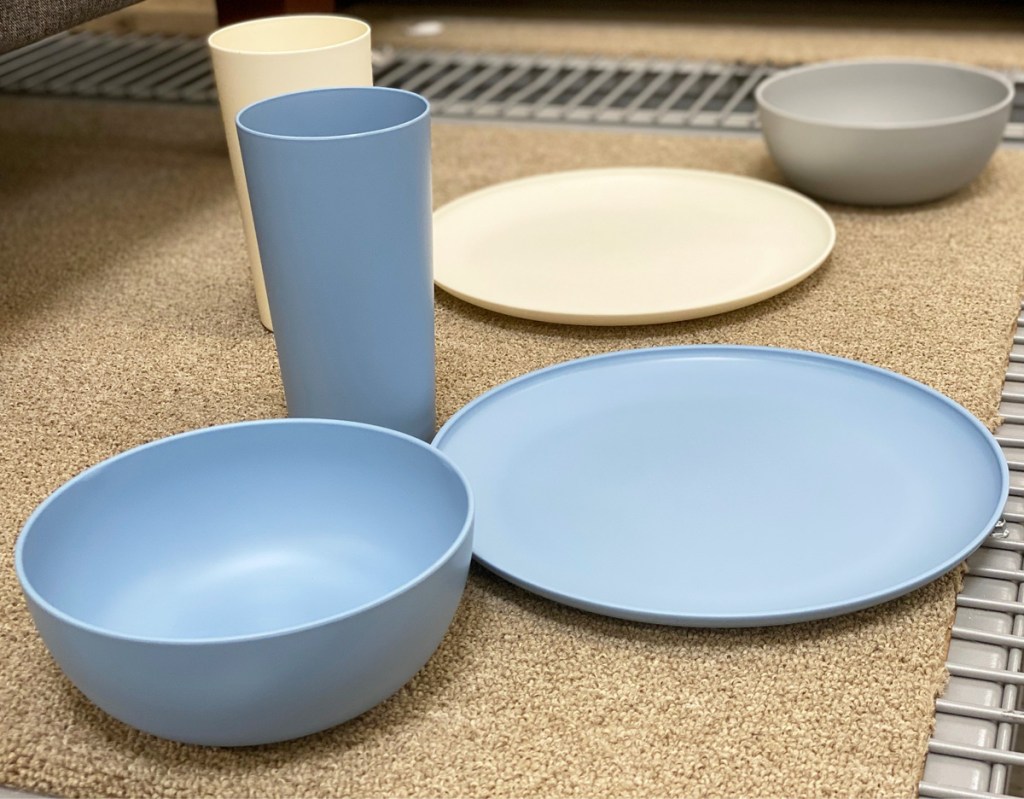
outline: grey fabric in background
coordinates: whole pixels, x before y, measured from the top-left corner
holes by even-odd
[[[1,0],[0,5],[0,52],[10,51],[71,28],[85,22],[133,4],[139,0]]]

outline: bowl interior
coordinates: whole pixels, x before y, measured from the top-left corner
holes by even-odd
[[[901,126],[942,122],[990,111],[1009,101],[1010,91],[1006,84],[992,74],[963,67],[938,63],[861,62],[817,65],[781,74],[765,83],[760,94],[761,103],[783,114],[807,120],[842,126]]]
[[[163,440],[123,454],[81,474],[52,495],[27,522],[19,544],[19,566],[24,585],[37,598],[78,623],[122,635],[147,639],[192,640],[275,633],[334,617],[377,601],[431,571],[465,534],[471,503],[464,480],[435,449],[377,428],[307,420],[225,426]]]

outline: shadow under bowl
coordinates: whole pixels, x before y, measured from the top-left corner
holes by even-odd
[[[441,452],[411,437],[383,428],[333,420],[283,419],[218,426],[166,438],[122,453],[79,474],[48,497],[27,520],[16,545],[16,570],[39,634],[66,675],[96,705],[125,723],[158,736],[189,743],[226,746],[262,744],[304,736],[354,718],[398,690],[426,663],[445,635],[463,591],[471,556],[473,504],[467,481]]]
[[[820,199],[863,205],[903,205],[937,200],[964,187],[982,172],[1002,139],[1014,98],[1014,86],[1006,77],[987,70],[947,62],[907,59],[867,59],[817,63],[780,72],[764,81],[756,91],[760,121],[768,150],[790,185]]]

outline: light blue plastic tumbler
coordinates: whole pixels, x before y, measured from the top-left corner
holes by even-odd
[[[428,101],[415,93],[379,87],[310,90],[261,100],[241,110],[236,120],[289,415],[350,420],[388,427],[430,441],[435,425],[433,282],[431,252],[430,118]]]

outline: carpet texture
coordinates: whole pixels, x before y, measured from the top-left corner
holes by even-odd
[[[0,99],[0,698],[0,783],[68,796],[508,796],[818,796],[915,796],[933,718],[933,699],[946,680],[944,664],[959,575],[951,574],[899,600],[846,617],[780,628],[722,631],[663,628],[601,618],[538,599],[475,567],[452,629],[430,663],[400,693],[350,724],[285,745],[231,751],[181,746],[135,732],[98,711],[63,678],[32,629],[13,571],[12,545],[22,521],[46,494],[89,464],[139,443],[194,427],[285,414],[272,337],[258,323],[217,109]],[[893,212],[831,206],[839,239],[832,258],[803,284],[753,307],[702,320],[650,327],[576,328],[514,320],[437,293],[438,423],[474,396],[506,379],[570,357],[637,346],[725,342],[806,348],[862,360],[914,377],[955,398],[992,427],[1019,299],[1024,228],[1018,223],[1024,153],[1005,151],[970,189],[942,202]],[[435,125],[434,183],[438,204],[484,185],[532,173],[611,165],[696,167],[778,179],[760,141]]]
[[[97,17],[107,15],[139,0],[87,0],[80,2],[73,0],[19,0],[15,2],[0,0],[0,53],[13,50]]]

